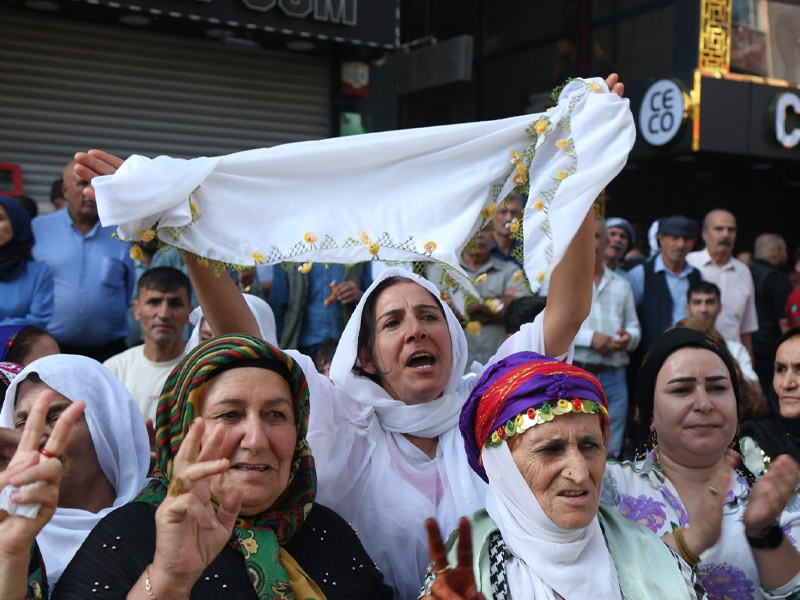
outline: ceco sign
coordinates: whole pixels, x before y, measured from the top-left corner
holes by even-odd
[[[679,84],[671,79],[662,79],[652,84],[645,93],[639,112],[639,130],[646,141],[653,146],[662,146],[674,139],[686,117],[686,103],[685,95]]]
[[[792,148],[800,143],[800,129],[795,128],[791,132],[787,132],[787,113],[790,108],[795,114],[800,114],[800,99],[795,93],[789,92],[785,92],[777,97],[774,112],[775,138],[784,148]]]

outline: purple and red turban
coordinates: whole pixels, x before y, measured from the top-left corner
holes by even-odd
[[[608,425],[608,402],[601,385],[595,376],[580,368],[533,352],[519,352],[499,361],[488,367],[476,384],[462,410],[459,423],[469,462],[474,471],[488,482],[480,456],[483,445],[495,445],[539,423],[550,421],[556,416],[572,412],[601,414],[604,421]]]

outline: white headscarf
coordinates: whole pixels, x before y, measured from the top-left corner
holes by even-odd
[[[587,527],[578,529],[563,529],[552,522],[542,510],[535,496],[523,478],[511,455],[506,443],[495,446],[485,446],[481,455],[489,483],[486,505],[487,511],[497,525],[505,543],[514,557],[505,565],[511,596],[515,598],[529,597],[556,600],[554,591],[565,599],[585,598],[622,599],[615,567],[596,516]]]
[[[128,391],[112,373],[95,360],[81,356],[61,354],[41,358],[31,363],[16,377],[7,390],[0,416],[0,426],[14,428],[13,415],[15,407],[17,387],[32,373],[36,373],[45,384],[71,401],[83,401],[87,404],[84,412],[100,467],[117,494],[114,504],[95,513],[78,509],[57,508],[52,519],[36,537],[43,557],[50,586],[54,585],[91,530],[108,513],[134,499],[144,486],[150,461],[150,448],[147,432],[139,409]]]
[[[268,343],[277,347],[278,343],[277,338],[275,320],[273,312],[269,305],[262,299],[251,294],[243,294],[250,310],[256,320],[262,339]],[[190,316],[190,323],[193,325],[193,329],[184,351],[187,354],[199,344],[199,333],[203,316],[202,308],[198,306],[192,312]]]
[[[330,367],[330,379],[345,390],[350,397],[360,403],[374,408],[385,431],[403,433],[429,438],[436,437],[457,425],[460,412],[465,397],[457,391],[467,361],[467,345],[465,335],[457,318],[449,307],[441,302],[450,332],[452,348],[451,374],[441,397],[430,402],[413,405],[392,398],[384,388],[369,379],[353,374],[352,369],[357,362],[358,339],[364,305],[377,286],[386,279],[392,277],[406,278],[428,290],[439,301],[439,290],[430,282],[409,271],[399,268],[389,268],[383,271],[363,295],[347,324],[342,335]]]

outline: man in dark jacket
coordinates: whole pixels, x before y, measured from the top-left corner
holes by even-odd
[[[788,296],[793,288],[787,275],[780,267],[785,266],[788,256],[786,242],[780,235],[769,233],[758,235],[755,242],[754,260],[751,267],[755,288],[755,299],[759,328],[752,336],[754,360],[754,367],[764,390],[769,390],[772,382],[773,374],[773,347],[780,335],[788,329],[788,323],[784,309]]]

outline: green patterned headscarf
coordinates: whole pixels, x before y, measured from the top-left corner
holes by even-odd
[[[302,524],[313,505],[316,492],[316,477],[313,458],[306,439],[309,410],[308,386],[302,370],[290,356],[256,338],[244,335],[229,335],[211,339],[192,350],[173,370],[164,386],[158,405],[155,425],[158,460],[153,479],[136,500],[158,505],[165,497],[172,473],[173,460],[192,422],[200,413],[201,390],[210,379],[224,370],[254,366],[273,370],[285,378],[291,390],[297,436],[297,440],[287,487],[267,511],[251,517],[239,517],[228,544],[244,555],[249,575],[260,598],[291,598],[297,574],[291,565],[288,575],[282,548]]]

